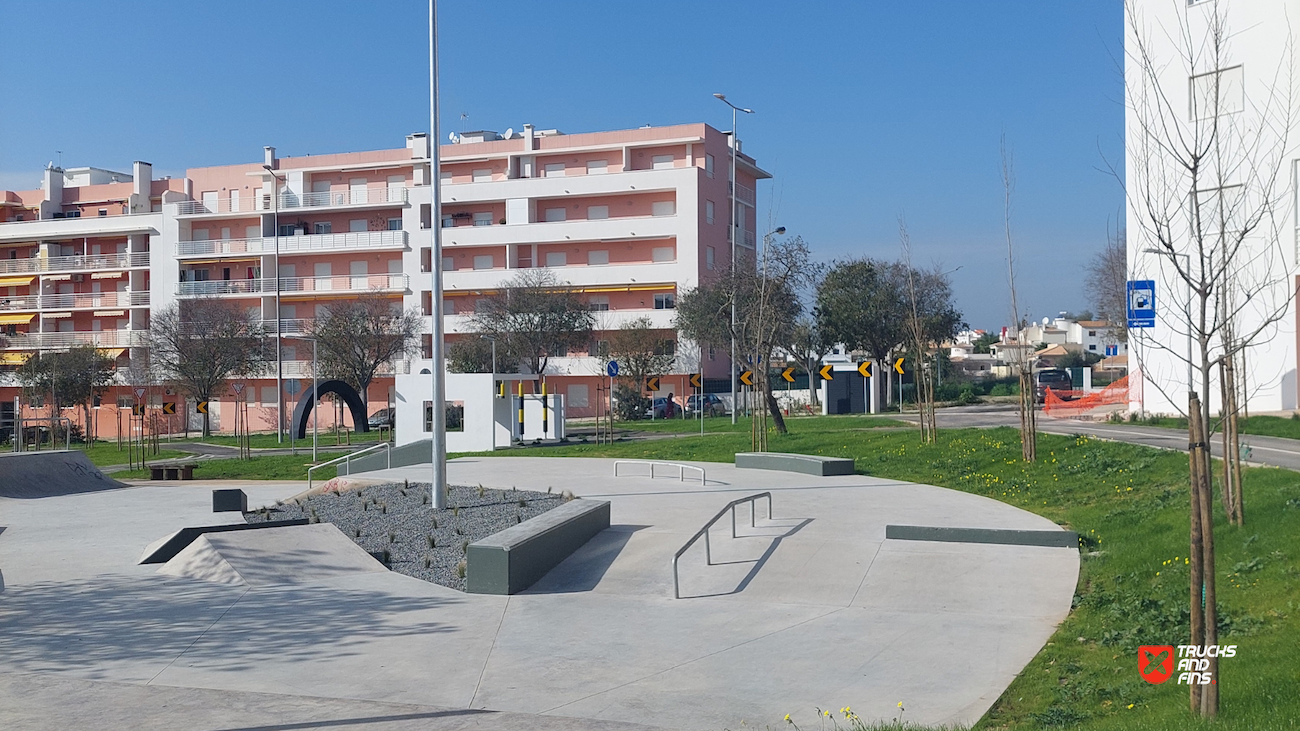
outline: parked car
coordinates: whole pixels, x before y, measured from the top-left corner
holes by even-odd
[[[660,419],[678,416],[678,407],[676,403],[672,404],[671,415],[669,412],[669,399],[665,397],[658,397],[653,399],[653,404],[651,408],[647,408],[644,413],[644,417],[648,419]]]
[[[1057,368],[1039,370],[1035,375],[1035,390],[1037,403],[1044,403],[1047,390],[1056,391],[1059,398],[1068,399],[1068,392],[1073,389],[1073,380],[1068,370]]]
[[[371,415],[367,421],[369,429],[376,429],[382,426],[386,426],[392,429],[395,425],[395,409],[384,408]]]
[[[686,412],[690,414],[698,413],[702,409],[706,416],[712,416],[725,415],[727,411],[725,403],[715,394],[693,394],[688,397],[685,408]]]

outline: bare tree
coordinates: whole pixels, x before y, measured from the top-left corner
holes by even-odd
[[[175,384],[179,390],[198,401],[207,401],[219,393],[231,376],[253,374],[269,360],[263,348],[263,335],[260,320],[241,307],[215,298],[200,298],[180,301],[153,314],[150,325],[150,362],[162,378]],[[141,369],[137,383],[146,385],[152,375]],[[210,435],[209,417],[203,414],[203,436]]]
[[[953,305],[950,282],[937,266],[930,271],[918,271],[912,264],[911,244],[905,221],[899,217],[900,239],[906,276],[907,301],[904,320],[911,348],[914,352],[914,378],[922,442],[928,444],[937,442],[937,426],[935,410],[935,369],[941,366],[936,352],[933,369],[929,359],[930,350],[954,335],[963,325],[961,315]]]
[[[752,364],[756,391],[762,394],[766,407],[757,411],[751,427],[752,447],[759,452],[767,447],[767,420],[770,416],[777,431],[784,434],[788,431],[774,394],[768,370],[774,351],[789,341],[792,327],[804,310],[799,294],[817,277],[818,267],[811,262],[809,249],[800,237],[794,237],[766,244],[764,255],[757,267],[741,259],[736,267],[718,278],[681,294],[677,310],[677,327],[684,336],[697,342],[726,342],[734,335],[741,350]],[[733,300],[736,308],[736,325],[733,331],[730,314]]]
[[[1017,334],[1017,347],[1011,348],[1011,365],[1018,372],[1020,431],[1022,446],[1022,459],[1027,462],[1036,461],[1036,392],[1032,367],[1034,356],[1022,339],[1024,317],[1020,309],[1017,292],[1015,270],[1015,258],[1011,224],[1012,201],[1015,183],[1013,157],[1003,136],[1000,146],[1001,174],[1004,190],[1003,211],[1005,236],[1007,247],[1008,281],[1012,326]]]
[[[311,335],[317,340],[320,371],[328,376],[340,379],[357,390],[363,402],[368,403],[368,389],[382,369],[415,351],[425,320],[416,309],[402,310],[399,303],[373,294],[353,300],[342,300],[331,305],[312,322]]]
[[[521,269],[503,284],[499,293],[480,302],[471,318],[475,331],[496,339],[500,356],[511,359],[525,373],[544,374],[550,358],[587,345],[596,322],[594,314],[581,294],[569,286],[560,282],[552,270],[544,268]]]
[[[1225,509],[1233,522],[1244,522],[1236,434],[1239,388],[1235,375],[1250,348],[1270,342],[1290,305],[1291,291],[1282,227],[1288,212],[1281,181],[1297,117],[1294,52],[1289,42],[1272,78],[1249,94],[1243,80],[1227,75],[1235,66],[1230,41],[1233,34],[1221,3],[1208,3],[1194,24],[1180,11],[1153,31],[1132,1],[1126,2],[1127,29],[1128,179],[1126,191],[1139,250],[1160,255],[1165,300],[1183,308],[1183,321],[1166,315],[1162,321],[1174,338],[1160,339],[1139,331],[1136,338],[1145,348],[1185,364],[1190,452],[1190,567],[1191,645],[1217,645],[1217,613],[1211,459],[1208,443],[1215,426],[1209,415],[1214,371],[1219,370],[1227,462],[1223,481]],[[1217,684],[1191,687],[1192,710],[1210,718],[1218,713],[1219,694],[1217,657],[1208,659]],[[1143,382],[1154,386],[1176,407],[1172,392],[1181,383],[1175,374],[1157,373],[1143,365]],[[1172,49],[1172,57],[1159,55],[1151,40],[1155,33]],[[1175,345],[1178,334],[1189,340],[1186,354]],[[1184,90],[1191,96],[1186,105],[1180,100]]]
[[[832,352],[836,342],[828,339],[814,316],[806,313],[795,322],[789,333],[789,341],[784,347],[788,354],[798,361],[801,367],[807,372],[811,405],[815,410],[819,408],[820,401],[814,378],[822,358]]]
[[[91,403],[96,395],[101,395],[112,384],[115,372],[114,361],[92,345],[76,345],[65,351],[38,353],[29,358],[17,369],[15,376],[21,386],[30,394],[49,398],[56,415],[64,407],[77,406],[81,408],[87,444],[94,438],[91,417]]]
[[[1122,225],[1112,232],[1108,232],[1106,244],[1091,260],[1087,266],[1086,287],[1096,317],[1109,323],[1110,330],[1120,342],[1127,342],[1127,318],[1126,289],[1128,278],[1126,233]]]

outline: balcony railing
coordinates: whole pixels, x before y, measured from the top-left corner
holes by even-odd
[[[405,248],[408,234],[404,231],[373,231],[362,232],[284,236],[278,237],[280,254],[395,248]],[[208,240],[181,242],[177,244],[177,256],[197,256],[255,254],[269,254],[275,251],[277,237],[263,237],[259,238]]]
[[[279,196],[278,209],[284,211],[308,208],[389,205],[399,205],[407,203],[407,189],[402,186],[378,186],[334,191],[305,193],[281,192]],[[250,198],[244,197],[235,198],[221,197],[216,199],[183,201],[177,203],[177,215],[231,214],[275,211],[276,206],[270,195],[260,193]]]
[[[31,295],[4,297],[0,296],[0,311],[28,310],[100,309],[147,306],[150,300],[148,291],[128,292],[112,292]]]
[[[57,271],[98,270],[120,269],[149,266],[149,255],[146,251],[135,253],[123,253],[82,255],[46,258],[35,258],[0,260],[0,274],[53,272]]]
[[[283,293],[326,292],[405,291],[409,284],[409,276],[404,274],[368,274],[364,275],[343,275],[312,277],[282,277],[279,281],[279,291]],[[276,292],[276,280],[272,278],[261,279],[215,280],[177,283],[177,296],[242,295],[272,293]]]
[[[143,346],[147,345],[148,332],[144,330],[106,330],[96,331],[37,333],[20,333],[6,337],[6,348],[12,350],[31,350],[64,349],[77,345],[92,345],[99,348],[119,348]]]
[[[755,207],[756,201],[755,189],[735,183],[734,188],[737,201],[751,207]]]

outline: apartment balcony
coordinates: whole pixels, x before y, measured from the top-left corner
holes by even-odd
[[[139,347],[148,345],[148,332],[144,330],[106,330],[100,331],[59,332],[43,333],[20,333],[6,337],[6,350],[58,350],[80,345],[91,345],[101,349]]]
[[[310,234],[278,237],[280,255],[349,252],[361,250],[401,250],[406,248],[408,235],[406,231],[373,231],[330,234]],[[258,255],[275,253],[277,237],[210,240],[182,242],[177,244],[177,258],[254,254]]]
[[[0,260],[0,274],[11,274],[115,270],[149,267],[151,257],[147,251],[138,253],[119,253],[96,255],[83,255],[59,257]]]
[[[553,177],[520,178],[488,182],[442,183],[443,203],[472,203],[524,198],[551,198],[671,191],[688,185],[702,173],[702,168],[686,167],[658,170],[632,170],[615,173]]]
[[[629,287],[646,287],[658,283],[672,283],[678,280],[678,261],[669,262],[556,267],[550,269],[559,281],[577,287],[616,287],[622,289]],[[515,268],[497,268],[480,270],[466,269],[445,271],[443,277],[445,291],[468,290],[493,290],[522,270]]]
[[[377,186],[334,191],[303,193],[282,192],[279,197],[278,211],[287,212],[309,209],[320,209],[372,207],[384,207],[407,204],[408,198],[407,187],[391,186]],[[183,201],[176,203],[178,216],[224,215],[275,212],[277,208],[270,195],[259,194],[252,197],[231,198],[227,196],[205,200]]]
[[[28,221],[0,223],[0,243],[76,239],[146,233],[155,235],[162,230],[162,213],[138,213],[128,215],[41,219]]]
[[[665,238],[675,237],[680,231],[681,221],[677,215],[659,216],[634,216],[503,225],[450,227],[441,229],[443,245],[452,246],[489,246],[493,245],[563,243],[569,241],[592,241]]]
[[[128,292],[112,291],[97,293],[49,294],[0,297],[0,311],[74,310],[79,309],[106,309],[148,306],[150,299],[148,291]]]
[[[654,329],[675,330],[676,309],[637,308],[594,312],[596,322],[595,330],[600,331],[618,330],[637,319],[647,318]],[[472,319],[472,312],[459,313],[444,315],[444,332],[449,335],[472,334],[476,332]]]
[[[312,375],[312,363],[310,359],[305,360],[296,359],[281,361],[283,377],[287,379],[297,379],[304,382],[299,384],[299,391],[309,388]],[[411,362],[404,359],[393,362],[382,364],[376,374],[381,377],[389,377],[399,374],[404,375],[410,373]],[[276,363],[272,360],[266,368],[255,374],[248,375],[249,378],[272,379],[276,377]],[[318,369],[318,378],[322,383],[327,379]],[[292,395],[296,401],[297,394]],[[318,361],[317,368],[321,366]]]
[[[409,276],[404,274],[369,274],[365,275],[344,275],[313,277],[284,277],[279,279],[279,290],[282,296],[323,293],[363,293],[367,292],[404,293],[409,287]],[[276,293],[276,280],[272,278],[257,279],[219,280],[184,282],[177,283],[176,294],[181,297],[264,294]]]
[[[737,201],[752,208],[756,206],[756,194],[754,189],[740,184],[729,184],[729,192],[734,189],[735,196]]]

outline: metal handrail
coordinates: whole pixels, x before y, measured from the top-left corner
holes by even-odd
[[[711,548],[708,536],[709,529],[730,510],[732,519],[732,538],[736,538],[735,507],[748,501],[751,505],[751,527],[756,527],[756,502],[759,498],[766,497],[768,502],[768,520],[772,520],[772,497],[770,492],[763,492],[732,501],[725,506],[678,550],[672,558],[672,567],[674,583],[674,599],[681,599],[680,595],[678,571],[678,559],[701,537],[705,538],[706,554],[706,565],[712,565],[711,556]]]
[[[308,468],[307,472],[308,480],[308,490],[312,489],[313,481],[311,474],[313,470],[343,462],[345,468],[348,468],[350,460],[354,457],[360,456],[380,449],[389,450],[387,453],[388,459],[388,468],[391,468],[391,445],[387,442],[383,442],[364,449],[349,453],[340,457]],[[344,473],[350,475],[350,469]]]
[[[684,482],[686,469],[697,470],[700,474],[700,485],[706,484],[706,476],[705,469],[695,465],[673,462],[646,460],[616,460],[614,466],[614,477],[619,476],[618,470],[619,464],[646,464],[650,465],[650,476],[652,480],[655,476],[654,471],[654,466],[659,465],[677,467],[679,472],[679,480]]]

